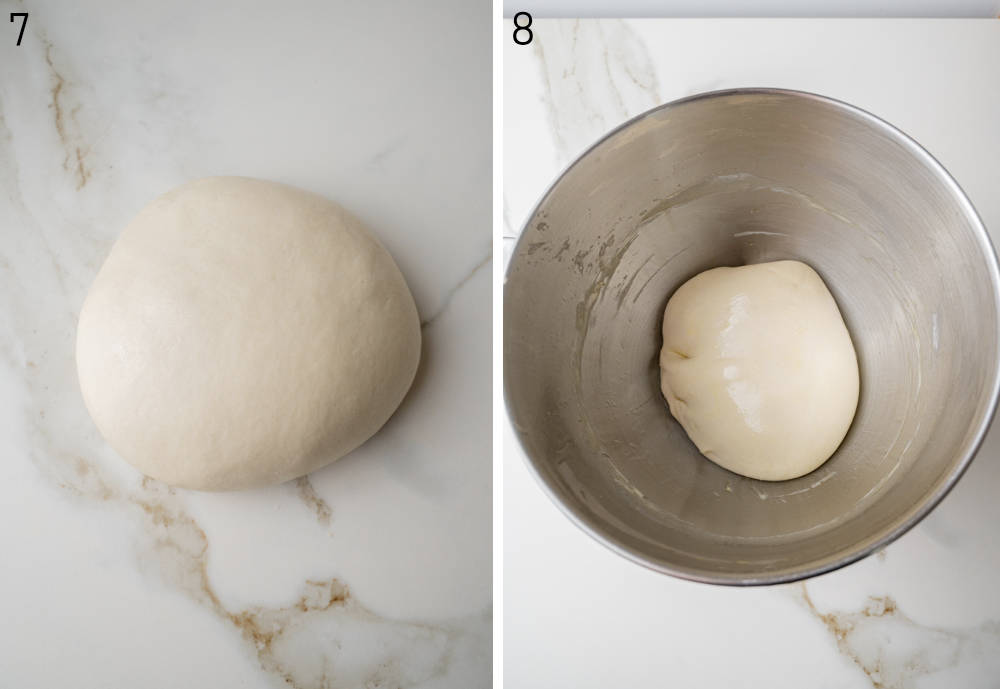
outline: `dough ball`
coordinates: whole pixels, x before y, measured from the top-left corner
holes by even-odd
[[[77,366],[84,401],[99,430],[115,450],[144,474],[176,486],[206,490],[233,490],[286,481],[312,471],[348,453],[374,434],[394,412],[411,384],[420,359],[421,331],[413,297],[391,256],[357,220],[325,198],[281,184],[245,178],[219,177],[190,182],[154,200],[129,224],[111,250],[82,307],[77,334]]]
[[[704,456],[735,473],[762,480],[783,480],[799,477],[817,468],[836,451],[852,422],[859,396],[859,373],[854,347],[837,305],[822,279],[812,268],[798,261],[780,261],[733,268],[724,267],[705,271],[683,284],[668,301],[663,320],[663,347],[660,358],[662,391],[674,416]]]

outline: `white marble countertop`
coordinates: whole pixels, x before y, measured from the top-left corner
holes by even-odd
[[[691,686],[707,687],[990,688],[1000,687],[1000,541],[995,534],[1000,518],[1000,433],[994,428],[976,460],[953,492],[923,523],[876,555],[834,573],[795,584],[767,588],[737,589],[695,584],[647,571],[613,554],[570,523],[548,499],[530,475],[509,424],[504,435],[504,685],[520,689]],[[930,150],[960,182],[998,242],[1000,222],[1000,20],[534,20],[534,44],[524,47],[512,44],[510,20],[504,23],[504,200],[506,257],[531,208],[561,169],[607,130],[652,106],[698,92],[740,86],[773,86],[813,91],[848,101],[893,122]]]
[[[432,3],[293,3],[3,2],[0,14],[0,526],[0,687],[125,687],[464,688],[489,686],[491,674],[491,455],[490,344],[491,83],[489,3],[442,0]],[[86,414],[76,381],[74,350],[76,319],[84,295],[121,228],[148,200],[185,180],[218,173],[274,179],[325,194],[364,219],[392,252],[413,290],[423,322],[424,356],[413,389],[390,422],[361,449],[304,480],[251,492],[215,495],[170,489],[135,472],[109,449]],[[21,46],[15,46],[17,26],[6,22],[10,10],[31,13]]]

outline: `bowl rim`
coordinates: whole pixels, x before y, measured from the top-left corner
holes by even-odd
[[[803,90],[768,87],[739,87],[697,93],[661,104],[632,117],[605,133],[575,157],[550,183],[527,215],[504,273],[504,290],[516,258],[522,251],[526,233],[539,210],[559,183],[585,158],[611,138],[645,118],[682,105],[702,100],[743,95],[782,95],[813,100],[848,112],[865,121],[903,146],[928,166],[951,191],[971,224],[991,279],[993,300],[997,315],[997,340],[989,401],[962,456],[945,480],[921,501],[914,504],[888,526],[867,539],[804,565],[756,575],[722,573],[664,562],[635,551],[606,531],[601,522],[579,512],[562,498],[557,487],[540,468],[540,463],[527,450],[514,420],[508,392],[509,380],[506,364],[506,327],[501,359],[506,420],[511,426],[530,473],[549,498],[572,523],[598,542],[620,556],[653,571],[700,583],[736,586],[758,586],[788,583],[813,577],[839,569],[860,560],[890,544],[916,525],[944,499],[963,475],[980,449],[996,413],[1000,394],[1000,268],[995,247],[981,218],[970,200],[956,180],[933,155],[902,130],[868,111],[839,99]]]

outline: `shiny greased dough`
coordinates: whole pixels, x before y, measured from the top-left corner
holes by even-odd
[[[700,451],[708,458],[731,471],[756,479],[785,480],[807,474],[828,459],[841,443],[853,419],[858,401],[859,377],[856,355],[851,339],[835,301],[819,275],[806,264],[796,261],[780,261],[733,268],[722,267],[706,271],[685,282],[667,302],[663,325],[663,348],[660,355],[661,387],[671,411]]]

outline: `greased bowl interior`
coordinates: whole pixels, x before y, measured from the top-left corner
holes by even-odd
[[[844,103],[802,92],[750,89],[704,94],[656,108],[609,134],[577,160],[551,187],[528,221],[508,269],[504,297],[504,379],[509,416],[534,471],[551,496],[576,523],[617,552],[654,569],[695,580],[734,584],[776,583],[830,570],[859,558],[895,538],[929,512],[957,480],[980,444],[995,409],[998,384],[998,269],[991,243],[976,213],[956,183],[926,151],[886,122]],[[859,405],[851,430],[833,457],[809,475],[785,482],[766,482],[735,475],[701,456],[669,412],[659,389],[660,328],[666,300],[679,285],[704,269],[794,258],[814,267],[833,293],[853,338],[862,375]]]

